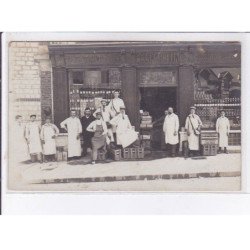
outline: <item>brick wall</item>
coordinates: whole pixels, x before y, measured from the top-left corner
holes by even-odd
[[[48,44],[45,42],[11,42],[9,45],[9,83],[10,119],[14,119],[17,114],[23,115],[24,120],[28,121],[31,114],[36,114],[39,121],[43,118],[44,111],[44,107],[48,109],[52,107],[52,103],[51,94],[52,90],[51,85],[51,68],[48,50]]]

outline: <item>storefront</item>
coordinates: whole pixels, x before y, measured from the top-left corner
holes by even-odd
[[[239,43],[168,43],[162,42],[126,43],[82,43],[71,45],[59,45],[51,43],[49,47],[50,58],[52,63],[53,85],[53,111],[54,121],[57,125],[68,116],[71,108],[78,111],[79,116],[83,116],[84,108],[89,107],[93,110],[100,105],[100,100],[104,98],[110,101],[113,89],[120,89],[131,122],[138,132],[141,128],[141,119],[142,111],[147,112],[152,122],[152,133],[149,138],[158,142],[161,137],[161,128],[164,117],[164,111],[170,106],[174,108],[175,112],[179,115],[181,128],[184,126],[186,117],[189,113],[189,107],[195,105],[206,130],[214,130],[219,111],[223,108],[230,120],[232,132],[230,138],[230,145],[240,145],[240,91],[241,59]],[[155,148],[161,148],[161,141]]]

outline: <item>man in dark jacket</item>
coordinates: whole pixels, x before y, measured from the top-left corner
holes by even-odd
[[[86,130],[90,123],[94,121],[95,119],[95,117],[91,114],[91,110],[88,108],[86,108],[84,113],[86,114],[81,118],[82,129],[83,139],[83,156],[86,156],[87,154],[87,149],[92,147],[91,144],[91,139],[93,136],[93,132],[90,132]]]

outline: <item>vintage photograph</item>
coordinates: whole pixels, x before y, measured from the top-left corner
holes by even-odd
[[[210,192],[241,191],[241,43],[237,41],[196,41],[47,41],[10,41],[8,48],[8,191],[93,191]]]

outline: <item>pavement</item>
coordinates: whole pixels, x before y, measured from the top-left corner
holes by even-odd
[[[90,160],[89,158],[78,160],[71,162],[63,162],[24,164],[20,164],[18,168],[19,174],[19,179],[12,183],[10,189],[17,190],[51,190],[65,190],[65,186],[68,186],[68,190],[77,190],[96,191],[100,190],[121,191],[156,190],[160,191],[171,190],[182,190],[181,185],[187,183],[195,182],[207,179],[209,183],[200,189],[193,186],[192,190],[201,191],[217,190],[214,184],[215,189],[211,187],[212,179],[217,180],[226,180],[223,188],[218,188],[218,190],[229,191],[239,191],[241,180],[241,154],[237,153],[219,154],[215,156],[211,156],[201,159],[193,159],[191,158],[185,159],[181,157],[171,158],[166,158],[144,161],[115,161],[103,163],[98,163],[94,165],[88,164]],[[137,188],[147,181],[152,184],[147,184],[145,188]],[[231,187],[229,184],[231,179],[232,181]],[[78,187],[81,183],[81,188]],[[57,186],[55,184],[62,184]]]

